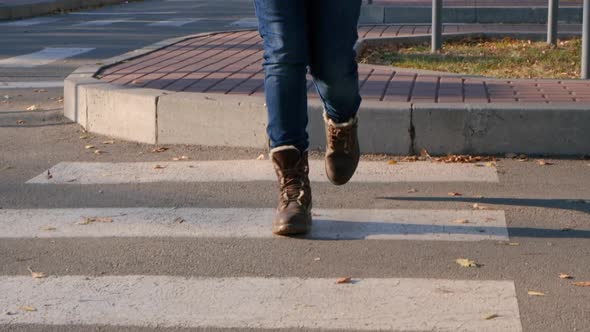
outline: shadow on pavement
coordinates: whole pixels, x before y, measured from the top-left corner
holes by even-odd
[[[502,205],[506,205],[526,207],[554,208],[555,209],[574,210],[590,214],[590,198],[580,199],[542,199],[520,198],[486,198],[464,197],[376,197],[376,199],[387,200],[407,201],[426,202],[458,202],[483,204]]]

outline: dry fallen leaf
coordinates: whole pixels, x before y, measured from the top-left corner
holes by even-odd
[[[34,92],[37,93],[43,93],[48,91],[45,89],[35,89]]]
[[[521,154],[517,156],[518,161],[523,162],[530,160],[527,158],[529,157],[523,154]]]
[[[590,287],[590,281],[583,281],[579,282],[573,282],[573,285],[580,287]]]
[[[165,169],[166,167],[165,166],[157,165],[153,168],[156,169]]]
[[[26,111],[34,111],[39,110],[39,107],[36,105],[33,105],[29,106],[27,109],[26,107]]]
[[[264,154],[260,154],[256,159],[257,160],[265,160],[265,155]]]
[[[545,293],[537,291],[527,291],[528,295],[533,296],[545,296]]]
[[[352,282],[352,278],[350,277],[342,277],[344,278],[339,278],[336,282],[336,284],[348,284]]]
[[[30,312],[34,312],[38,310],[34,307],[30,306],[22,306],[18,308],[21,309],[19,310]]]
[[[538,160],[538,164],[542,166],[546,166],[555,165],[551,162],[550,162],[543,160]]]
[[[316,257],[315,259],[314,257],[314,261],[319,261],[322,259],[320,257]]]
[[[144,81],[140,80],[134,80],[130,83],[134,85],[139,85],[144,84]]]
[[[520,246],[520,243],[515,242],[511,242],[502,241],[498,242],[499,245],[514,246]]]
[[[456,259],[456,263],[463,267],[476,267],[474,268],[480,267],[480,264],[476,263],[475,261],[463,258],[458,258],[460,259]]]
[[[174,221],[175,224],[181,224],[185,222],[185,220],[181,217],[177,217]]]
[[[79,138],[82,139],[86,139],[90,138],[90,135],[86,134],[82,134],[84,135],[80,135]]]
[[[92,220],[92,222],[105,223],[111,223],[113,222],[113,218],[109,217],[93,217]]]
[[[472,208],[476,210],[486,210],[489,209],[485,206],[479,205],[478,203],[474,203],[476,204],[473,204]]]
[[[153,153],[159,153],[169,150],[169,148],[165,147],[157,147],[153,149],[150,151]]]
[[[402,158],[402,161],[405,162],[415,162],[419,160],[420,159],[416,156],[409,156]]]
[[[86,144],[85,149],[93,149],[96,147],[93,145],[87,145]]]
[[[53,176],[50,172],[50,170],[48,170],[46,176],[47,179],[52,179],[53,177]]]
[[[449,192],[448,195],[451,196],[462,196],[462,194],[457,192]]]
[[[562,279],[572,279],[574,278],[570,275],[565,273],[560,273],[559,278]]]
[[[57,229],[55,227],[51,226],[45,226],[40,229],[43,231],[56,231]]]
[[[432,158],[431,156],[426,149],[424,149],[424,148],[420,150],[420,156],[423,158],[431,159]]]
[[[105,152],[99,149],[95,149],[93,153],[97,155],[99,155],[105,153]]]
[[[27,267],[27,268],[31,274],[32,278],[37,279],[39,279],[46,278],[46,277],[45,273],[41,272],[35,272],[29,267]]]
[[[398,164],[398,162],[394,160],[390,160],[389,162],[388,160],[388,165],[394,165]]]
[[[172,158],[173,161],[187,160],[191,159],[187,156],[183,155],[184,156],[176,157]]]
[[[466,224],[470,222],[466,219],[457,219],[453,221],[454,223],[461,224]]]
[[[93,223],[111,223],[113,222],[113,218],[109,217],[84,217],[84,219],[76,224],[81,225],[87,225]]]
[[[417,193],[418,191],[418,190],[414,188],[409,188],[411,189],[408,189],[407,193]]]
[[[26,122],[25,120],[19,119],[21,120],[17,120],[16,123],[20,125],[23,124],[27,123]]]
[[[102,144],[104,144],[111,145],[115,143],[114,140],[106,140],[108,141],[103,141]]]
[[[492,314],[487,316],[486,315],[485,320],[490,320],[500,317],[498,314]]]
[[[87,225],[92,223],[90,219],[88,218],[86,218],[81,221],[77,222],[78,225]]]
[[[451,163],[472,163],[491,162],[495,162],[496,161],[495,157],[482,156],[460,155],[446,155],[448,156],[434,158],[434,162]]]

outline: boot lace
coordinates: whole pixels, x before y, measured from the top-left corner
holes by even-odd
[[[351,148],[352,144],[352,135],[350,135],[351,127],[346,127],[342,128],[331,126],[329,126],[329,136],[330,134],[329,145],[330,149],[337,150],[337,146],[341,148],[345,153],[349,153],[349,149]]]
[[[280,189],[282,202],[284,206],[288,205],[291,201],[297,202],[301,206],[303,206],[302,198],[304,197],[305,193],[306,181],[304,180],[306,175],[306,168],[295,168],[293,169],[279,170],[280,184]]]

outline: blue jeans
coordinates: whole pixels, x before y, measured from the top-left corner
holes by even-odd
[[[259,32],[263,39],[266,101],[268,112],[268,122],[267,131],[271,148],[284,145],[293,145],[302,151],[307,150],[309,143],[306,129],[308,120],[306,74],[308,68],[328,116],[337,123],[345,122],[356,115],[361,102],[358,84],[358,67],[356,61],[356,54],[353,48],[358,38],[357,27],[361,4],[361,0],[254,0],[259,24]]]

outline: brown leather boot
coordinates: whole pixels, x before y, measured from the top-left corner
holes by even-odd
[[[324,113],[325,128],[326,134],[326,147],[325,164],[326,174],[331,183],[338,185],[346,184],[354,174],[358,165],[360,157],[360,151],[357,133],[358,121],[357,117],[351,119],[347,122],[343,123],[335,123]]]
[[[283,146],[272,149],[270,154],[279,182],[280,188],[279,203],[273,225],[273,233],[279,235],[289,235],[302,234],[306,233],[310,230],[312,222],[311,212],[312,204],[312,197],[309,179],[308,152],[300,152],[295,146]]]

